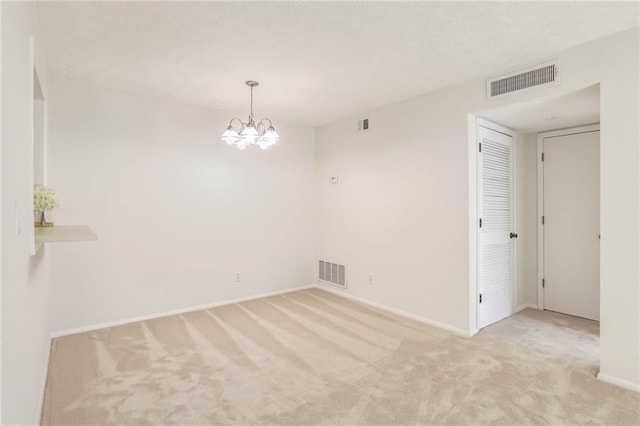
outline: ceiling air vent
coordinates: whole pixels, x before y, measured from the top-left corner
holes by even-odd
[[[487,99],[493,99],[528,89],[552,86],[560,84],[559,64],[557,60],[552,61],[512,73],[500,76],[487,80]]]
[[[318,276],[319,280],[324,282],[338,286],[342,288],[347,288],[346,283],[345,266],[337,264],[324,261],[319,261],[319,274]]]
[[[358,131],[364,131],[369,130],[369,120],[368,118],[364,118],[364,119],[358,121]]]

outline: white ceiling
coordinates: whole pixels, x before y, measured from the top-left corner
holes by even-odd
[[[547,57],[563,49],[637,25],[640,21],[639,3],[549,2],[402,2],[98,2],[40,2],[38,8],[52,75],[118,91],[241,112],[248,112],[248,88],[243,84],[246,79],[257,79],[261,84],[256,90],[255,115],[312,125],[318,125],[466,80],[488,76]]]
[[[600,122],[600,96],[599,85],[594,85],[581,90],[562,95],[543,97],[490,110],[484,111],[477,115],[515,130],[527,133],[535,133],[549,130],[567,128]]]

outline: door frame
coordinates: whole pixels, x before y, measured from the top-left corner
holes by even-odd
[[[537,308],[544,311],[544,227],[543,223],[544,209],[544,163],[542,158],[544,150],[543,147],[544,139],[549,138],[600,131],[600,124],[594,124],[590,125],[582,126],[572,128],[543,132],[537,134],[537,242],[538,240],[537,249]],[[602,158],[600,155],[600,165],[602,168]],[[600,277],[598,282],[602,283]],[[600,206],[603,204],[600,199]]]
[[[515,232],[516,212],[516,162],[517,151],[516,134],[514,130],[507,127],[475,115],[474,120],[470,119],[470,125],[473,121],[473,138],[469,138],[473,145],[474,155],[470,156],[470,163],[473,163],[473,173],[469,175],[473,182],[473,195],[469,199],[475,204],[470,204],[470,208],[473,228],[472,237],[473,256],[469,259],[475,264],[472,265],[473,275],[472,279],[473,283],[472,300],[472,310],[473,320],[470,334],[473,335],[479,331],[478,324],[478,309],[480,289],[480,263],[481,259],[479,255],[481,240],[479,222],[480,216],[481,188],[482,182],[480,178],[478,128],[483,127],[506,135],[512,138],[511,153],[511,232]],[[511,266],[511,308],[513,314],[516,310],[517,272],[517,240],[511,240],[512,247]]]

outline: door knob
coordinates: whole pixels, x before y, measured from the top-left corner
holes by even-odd
[[[518,238],[518,234],[516,233],[511,232],[510,234],[510,238],[512,239],[514,238]]]

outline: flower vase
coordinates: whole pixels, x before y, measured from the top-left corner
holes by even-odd
[[[35,227],[53,227],[53,223],[51,222],[47,222],[46,219],[45,215],[45,211],[41,211],[40,213],[40,217],[39,221],[34,223]]]

